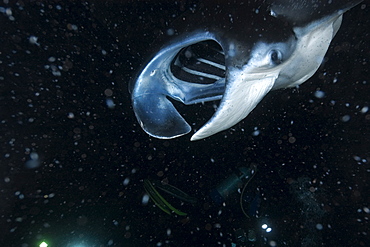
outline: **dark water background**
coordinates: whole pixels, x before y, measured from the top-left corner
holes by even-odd
[[[345,14],[342,26],[330,47],[323,65],[316,74],[298,89],[281,90],[270,93],[246,119],[233,128],[202,141],[190,142],[188,136],[172,140],[156,140],[144,133],[138,124],[132,110],[128,90],[129,81],[150,53],[150,43],[176,16],[193,7],[193,3],[101,1],[3,1],[0,5],[0,138],[1,145],[0,162],[0,243],[4,246],[37,246],[44,240],[51,246],[230,246],[235,240],[235,229],[254,229],[257,234],[257,242],[245,242],[243,246],[345,246],[369,246],[369,219],[370,123],[369,80],[370,36],[369,6],[365,2]],[[208,193],[239,166],[257,165],[258,171],[248,186],[248,190],[262,194],[258,218],[247,219],[241,212],[238,195],[231,197],[224,207],[212,203]],[[188,217],[169,216],[151,203],[142,204],[144,193],[143,182],[145,178],[164,180],[200,200],[197,205],[183,204],[173,198],[167,198],[177,207],[188,213]],[[198,128],[213,114],[213,104],[180,107],[186,118]],[[267,234],[260,226],[266,222],[273,230]],[[315,91],[325,92],[325,98],[315,98]],[[107,100],[114,101],[115,107],[107,107]],[[257,128],[260,134],[252,135]]]

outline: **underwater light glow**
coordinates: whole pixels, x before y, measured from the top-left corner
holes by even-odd
[[[267,232],[268,233],[272,231],[272,228],[270,227],[266,224],[262,224],[261,227],[261,228]]]
[[[43,243],[40,243],[39,247],[48,247],[48,244],[45,242],[41,242]]]

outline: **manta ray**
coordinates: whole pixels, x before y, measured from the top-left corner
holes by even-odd
[[[297,86],[308,80],[319,68],[332,40],[340,27],[344,13],[361,2],[337,0],[327,1],[314,0],[310,1],[300,0],[267,0],[263,1],[204,1],[197,9],[189,11],[170,24],[167,32],[157,39],[158,48],[132,81],[130,87],[133,109],[137,119],[144,131],[156,138],[167,139],[179,137],[190,132],[191,128],[173,105],[171,100],[179,101],[187,105],[216,100],[221,100],[217,110],[208,122],[192,135],[191,141],[206,138],[231,127],[244,119],[271,90]]]

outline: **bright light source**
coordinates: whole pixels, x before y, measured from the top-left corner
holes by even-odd
[[[39,247],[48,247],[48,244],[45,242],[41,242],[43,243],[40,243]]]
[[[263,224],[261,227],[263,228],[261,229],[266,229],[268,227],[267,224]]]

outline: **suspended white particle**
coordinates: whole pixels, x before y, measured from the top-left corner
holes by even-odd
[[[142,198],[142,203],[143,205],[147,205],[149,201],[150,198],[149,195],[145,194],[144,195]]]
[[[130,178],[125,178],[124,182],[123,180],[123,185],[126,186],[129,184],[130,180]]]
[[[369,109],[369,107],[365,106],[359,111],[362,113],[367,113]]]

